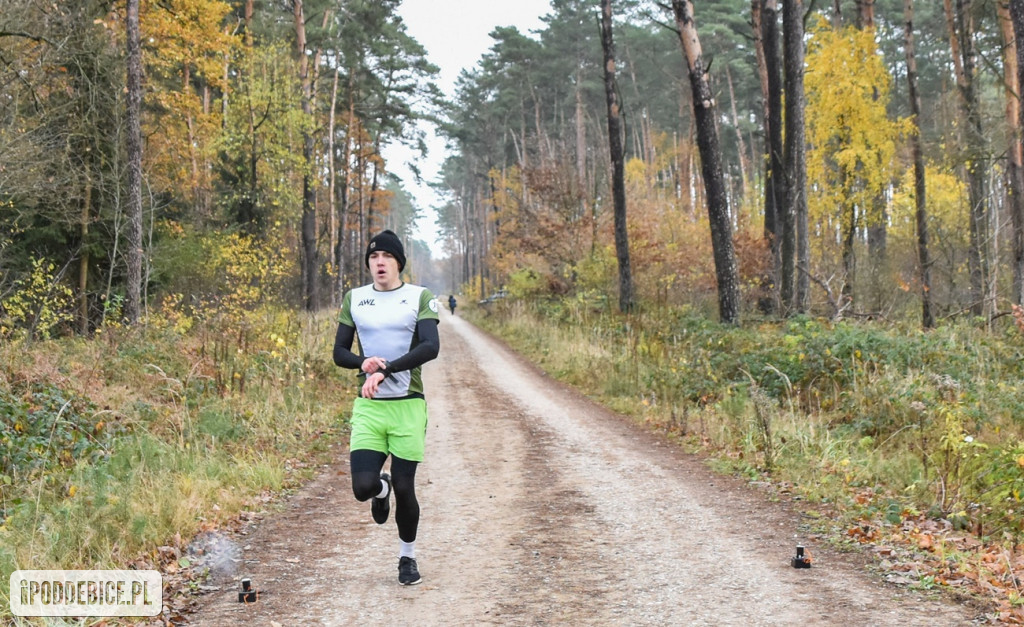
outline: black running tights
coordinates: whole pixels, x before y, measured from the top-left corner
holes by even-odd
[[[395,500],[395,518],[398,528],[400,539],[405,542],[412,542],[416,539],[420,510],[415,493],[415,476],[418,463],[392,456],[390,473]],[[371,450],[352,450],[350,456],[350,465],[353,494],[358,501],[366,501],[378,495],[381,488],[380,473],[387,458],[387,454]]]

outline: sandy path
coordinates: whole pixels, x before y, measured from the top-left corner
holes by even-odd
[[[344,459],[291,499],[286,511],[264,521],[239,543],[246,545],[236,577],[248,576],[266,593],[252,606],[237,603],[237,580],[222,580],[222,590],[205,596],[189,624],[213,627],[232,625],[362,625],[367,624],[494,625],[973,625],[968,609],[924,598],[875,581],[853,560],[803,541],[798,519],[782,505],[766,503],[737,481],[713,475],[695,460],[549,379],[460,318],[446,315],[441,326],[442,356],[425,369],[430,415],[426,462],[419,467],[418,490],[422,513],[417,550],[423,584],[406,588],[397,584],[397,532],[392,520],[380,528],[371,521],[368,506],[352,499]],[[789,562],[797,543],[808,544],[816,559],[812,569],[793,569]]]

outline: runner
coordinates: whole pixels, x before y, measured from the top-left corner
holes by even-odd
[[[359,395],[354,401],[351,420],[350,465],[353,493],[358,501],[372,500],[371,513],[375,523],[384,524],[388,519],[392,491],[395,498],[395,515],[400,543],[399,554],[399,584],[412,585],[422,582],[415,556],[415,546],[420,510],[415,493],[415,472],[424,455],[427,410],[421,376],[421,366],[439,355],[438,304],[433,294],[426,288],[402,282],[401,274],[406,262],[403,244],[394,232],[386,230],[371,238],[364,259],[373,277],[373,283],[348,291],[343,298],[333,353],[334,362],[340,367],[360,370],[359,376],[364,378]],[[357,332],[361,352],[355,354],[351,348]],[[391,458],[390,474],[382,471],[389,454]]]

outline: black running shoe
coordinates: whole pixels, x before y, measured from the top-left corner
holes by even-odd
[[[403,585],[414,585],[419,584],[422,580],[418,570],[416,560],[412,558],[404,556],[400,558],[398,567],[399,573],[399,583]]]
[[[387,521],[390,511],[390,504],[389,502],[392,490],[391,479],[389,473],[381,473],[380,478],[387,484],[388,490],[388,494],[383,498],[374,497],[372,500],[371,509],[372,517],[377,524],[383,524]]]

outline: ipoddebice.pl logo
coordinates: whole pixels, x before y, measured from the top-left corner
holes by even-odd
[[[156,570],[19,570],[11,573],[9,595],[12,615],[23,617],[133,617],[156,616],[162,612],[162,576]]]

